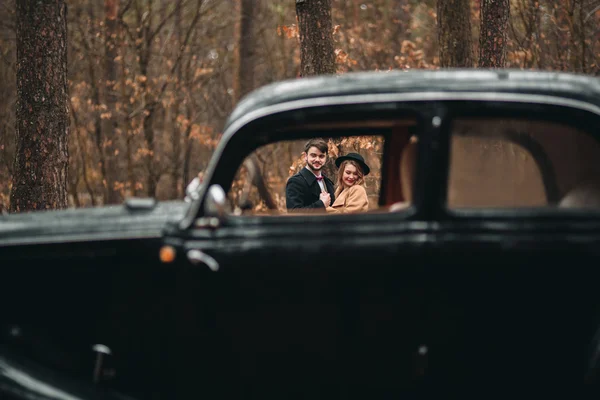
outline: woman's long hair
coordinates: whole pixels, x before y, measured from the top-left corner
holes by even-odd
[[[358,179],[354,185],[364,185],[364,173],[360,164],[352,160],[344,160],[341,164],[338,170],[337,177],[335,195],[336,199],[344,188],[343,175],[346,165],[350,164],[356,167],[358,175]]]

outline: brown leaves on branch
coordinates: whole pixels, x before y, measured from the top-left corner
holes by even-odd
[[[178,192],[169,188],[183,187],[207,165],[232,104],[230,92],[234,71],[233,51],[238,44],[233,36],[235,23],[230,2],[191,0],[121,2],[117,14],[106,15],[97,1],[83,0],[71,3],[68,15],[69,58],[68,62],[70,107],[73,115],[69,147],[72,183],[80,193],[82,206],[92,204],[86,199],[92,196],[101,205],[105,186],[123,193],[145,195],[149,176],[158,183],[156,193],[159,198],[176,198]],[[351,71],[402,69],[433,69],[439,66],[435,1],[393,0],[375,0],[368,2],[332,0],[332,26],[336,71],[339,75]],[[511,13],[506,41],[506,67],[571,71],[598,74],[600,70],[600,43],[597,39],[600,13],[592,1],[511,0]],[[294,2],[257,2],[250,41],[255,52],[254,87],[298,75],[300,62],[298,29]],[[10,170],[14,156],[16,72],[16,48],[10,38],[15,35],[9,23],[15,18],[10,1],[5,8],[0,9],[0,46],[0,160],[0,212],[9,192]],[[295,148],[278,172],[266,177],[273,183],[304,166]],[[358,149],[366,154],[378,151],[379,143],[352,141],[342,142],[341,152]],[[471,1],[474,54],[478,54],[480,1]],[[104,172],[111,161],[118,175],[107,182]],[[107,74],[107,49],[111,50],[114,74]],[[116,28],[110,32],[110,21],[116,21]],[[275,152],[282,158],[284,151],[278,147]]]
[[[277,27],[277,32],[278,36],[283,36],[287,38],[287,39],[298,38],[299,34],[297,25],[293,24],[291,25],[281,25]]]

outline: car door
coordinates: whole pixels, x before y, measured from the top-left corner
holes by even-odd
[[[452,384],[462,394],[474,389],[472,382],[552,390],[547,380],[564,387],[578,387],[588,368],[589,347],[596,329],[598,303],[593,289],[597,276],[598,219],[593,207],[561,206],[593,164],[595,136],[588,128],[596,125],[598,115],[560,104],[536,104],[517,94],[498,104],[499,95],[490,94],[489,101],[478,96],[477,101],[439,102],[395,105],[388,118],[397,118],[404,106],[413,113],[419,149],[414,177],[412,205],[397,213],[387,199],[401,183],[389,169],[382,185],[383,208],[379,212],[353,215],[257,216],[218,217],[202,214],[193,228],[168,239],[183,254],[177,290],[179,304],[184,305],[177,319],[181,340],[177,361],[183,372],[177,387],[186,392],[199,374],[206,388],[222,390],[230,379],[240,384],[226,389],[226,394],[264,397],[326,395],[396,395],[447,391]],[[250,132],[264,132],[267,126],[286,125],[281,115],[274,121],[268,118],[248,127]],[[235,171],[215,170],[210,184],[230,185]],[[240,137],[230,137],[235,149],[255,147]],[[386,147],[385,161],[398,163],[398,154]],[[188,261],[189,251],[200,251],[202,260]],[[241,164],[241,155],[234,163],[226,157],[216,165]],[[338,122],[348,112],[328,116]],[[354,119],[365,118],[354,110]]]
[[[447,161],[447,168],[441,168],[436,186],[447,188],[439,193],[439,220],[426,258],[430,269],[429,286],[434,295],[428,302],[428,315],[452,317],[453,332],[440,334],[441,318],[433,317],[425,335],[432,354],[427,375],[432,383],[457,385],[463,394],[469,392],[473,382],[489,387],[534,389],[539,394],[563,388],[581,390],[589,367],[590,347],[598,321],[598,303],[595,287],[598,277],[598,243],[600,231],[596,185],[600,176],[597,161],[600,151],[597,133],[591,128],[598,125],[598,110],[586,111],[559,97],[535,104],[528,95],[515,93],[509,96],[496,95],[493,110],[469,101],[446,104],[447,116],[440,121],[439,130],[434,135],[439,141],[432,154]]]
[[[290,126],[290,118],[297,119],[298,109],[282,114],[266,115],[224,137],[218,160],[208,174],[207,190],[216,189],[212,194],[205,193],[199,215],[186,230],[174,226],[165,240],[181,255],[178,262],[177,304],[181,306],[177,318],[179,336],[177,362],[179,373],[178,389],[192,391],[200,379],[204,389],[224,391],[230,396],[271,397],[351,394],[356,391],[387,393],[415,389],[421,377],[415,371],[420,343],[424,275],[421,264],[430,224],[419,213],[419,173],[411,181],[412,202],[399,195],[401,153],[409,142],[408,131],[412,137],[413,159],[431,161],[429,157],[419,157],[426,148],[431,105],[404,103],[385,104],[367,103],[352,106],[332,105],[325,114],[320,108],[302,110],[303,119],[311,125],[296,122],[292,130],[272,128]],[[339,147],[356,135],[368,136],[374,134],[386,138],[378,168],[381,175],[379,195],[369,212],[343,215],[281,213],[276,215],[224,212],[219,207],[219,196],[224,197],[213,185],[219,185],[231,192],[237,169],[255,148],[284,140],[305,141],[312,137],[340,138]],[[418,162],[410,171],[431,170]],[[377,152],[359,148],[367,157]],[[376,185],[368,183],[368,191]]]

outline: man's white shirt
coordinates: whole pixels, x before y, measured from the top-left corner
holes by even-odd
[[[324,183],[323,179],[321,180],[317,180],[318,183],[321,189],[321,191],[326,191],[327,193],[327,190]],[[308,169],[316,178],[317,176],[313,171],[306,167],[304,168]]]

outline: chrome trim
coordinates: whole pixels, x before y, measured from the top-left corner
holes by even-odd
[[[192,249],[187,252],[188,261],[195,265],[201,264],[205,264],[211,271],[216,272],[218,271],[220,267],[218,263],[214,258],[198,249]]]

